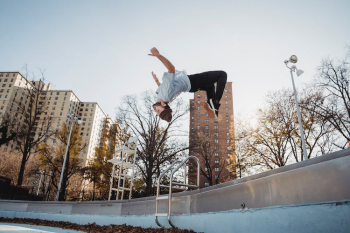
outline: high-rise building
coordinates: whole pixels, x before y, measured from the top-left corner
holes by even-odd
[[[29,104],[29,95],[27,94],[28,90],[32,90],[39,85],[43,85],[43,90],[40,95],[39,100],[39,106],[44,106],[44,112],[37,117],[36,121],[40,122],[50,118],[52,131],[58,131],[64,122],[70,125],[70,119],[66,116],[71,113],[83,122],[79,125],[80,129],[80,135],[82,138],[82,146],[85,145],[85,148],[81,155],[84,157],[84,166],[90,158],[91,159],[94,157],[95,149],[99,142],[101,137],[101,133],[104,127],[109,127],[115,123],[102,109],[97,102],[82,102],[72,90],[50,90],[51,84],[46,85],[40,81],[28,81],[20,72],[0,72],[0,123],[2,122],[5,115],[20,122],[25,120],[21,114],[17,117],[18,111]],[[51,144],[56,142],[56,138],[51,138],[46,141]],[[8,143],[8,147],[11,149],[15,149],[16,145],[13,143]]]
[[[216,184],[230,180],[234,178],[233,173],[226,168],[230,163],[228,160],[233,153],[232,146],[234,143],[234,122],[233,111],[232,88],[232,82],[227,82],[220,104],[219,114],[218,119],[209,118],[207,113],[203,105],[207,100],[206,91],[199,91],[194,94],[194,98],[190,100],[189,145],[190,147],[189,154],[199,157],[200,165],[202,171],[200,177],[200,187],[208,186],[211,184]],[[189,182],[194,183],[197,172],[197,168],[193,162],[189,167]],[[206,175],[202,174],[203,171]]]

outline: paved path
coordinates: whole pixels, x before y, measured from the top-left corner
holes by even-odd
[[[0,232],[3,233],[28,233],[77,233],[83,233],[82,231],[78,231],[66,229],[52,227],[33,225],[22,224],[4,223],[0,223]]]

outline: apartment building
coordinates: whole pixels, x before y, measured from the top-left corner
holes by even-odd
[[[227,82],[222,98],[220,102],[221,106],[219,111],[219,115],[218,119],[209,118],[207,113],[203,106],[207,99],[206,92],[204,91],[199,91],[194,94],[194,98],[190,100],[189,145],[190,147],[189,154],[199,157],[201,168],[207,173],[211,172],[213,184],[227,181],[234,178],[233,173],[226,168],[231,162],[227,160],[233,152],[232,147],[234,143],[233,139],[234,125],[232,91],[232,82]],[[201,137],[207,137],[212,150],[204,153],[211,153],[204,159],[196,140]],[[189,182],[194,183],[197,171],[197,170],[193,163],[189,167]],[[209,186],[210,183],[204,175],[200,175],[200,186],[203,187]],[[205,163],[209,163],[211,171],[209,171]]]
[[[82,120],[82,123],[80,127],[80,134],[82,138],[82,141],[85,145],[84,154],[85,152],[84,159],[85,157],[84,165],[90,160],[94,158],[95,149],[99,144],[104,127],[109,127],[111,126],[110,122],[114,123],[107,114],[105,114],[101,107],[95,102],[81,102],[78,117],[79,120]]]
[[[29,89],[33,90],[36,85],[43,85],[44,90],[39,98],[39,105],[45,107],[45,111],[35,120],[39,122],[50,117],[51,125],[51,130],[58,131],[64,122],[70,124],[70,119],[66,116],[69,114],[73,114],[80,120],[82,120],[82,124],[79,125],[80,129],[80,135],[82,138],[82,142],[81,146],[85,145],[85,149],[82,153],[84,160],[84,165],[86,165],[87,161],[94,157],[95,149],[98,145],[103,127],[109,127],[115,123],[102,109],[97,102],[82,102],[72,90],[51,90],[50,84],[46,85],[40,81],[33,82],[29,81],[19,72],[0,72],[0,124],[5,116],[10,117],[20,122],[24,120],[21,113],[16,119],[18,111],[29,104],[28,95],[27,93]],[[46,141],[51,144],[56,142],[56,138],[51,138]],[[9,143],[8,146],[13,150],[15,146],[14,143]]]

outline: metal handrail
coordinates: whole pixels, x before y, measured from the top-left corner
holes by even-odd
[[[171,164],[166,170],[162,172],[157,181],[157,186],[156,207],[156,211],[155,220],[158,226],[163,227],[160,223],[159,224],[157,213],[158,215],[158,200],[160,188],[160,181],[163,176],[176,164],[180,162],[182,162],[171,172],[170,179],[169,189],[168,204],[168,213],[167,215],[169,224],[173,227],[175,227],[173,223],[171,221],[171,210],[172,204],[171,206],[173,183],[173,177],[176,172],[190,159],[194,159],[197,163],[197,183],[196,185],[192,185],[186,184],[186,168],[185,171],[185,181],[184,183],[180,183],[174,182],[175,185],[177,185],[195,188],[199,189],[199,185],[200,175],[199,177],[200,165],[199,160],[197,157],[193,156],[187,156],[183,161],[179,160],[176,161]]]

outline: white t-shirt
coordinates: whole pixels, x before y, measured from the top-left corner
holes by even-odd
[[[157,98],[162,100],[168,103],[173,101],[180,93],[184,92],[188,92],[191,88],[191,84],[189,79],[185,71],[181,71],[175,70],[175,75],[174,73],[170,73],[164,72],[161,85],[159,86],[156,92],[157,94]]]

